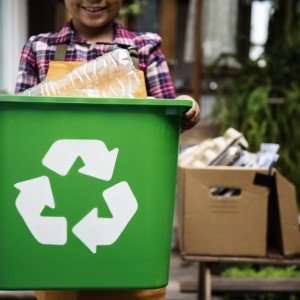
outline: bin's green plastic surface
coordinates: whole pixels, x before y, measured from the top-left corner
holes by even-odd
[[[181,114],[191,106],[191,100],[152,100],[39,97],[0,95],[0,135],[1,145],[0,166],[0,289],[79,289],[154,288],[166,286],[168,277],[179,138]],[[74,228],[88,215],[86,222],[76,234]]]

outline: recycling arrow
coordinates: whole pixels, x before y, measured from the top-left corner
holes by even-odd
[[[111,218],[98,218],[98,208],[93,209],[74,226],[72,232],[94,253],[96,253],[98,245],[110,245],[116,242],[136,212],[138,207],[137,201],[130,188],[127,182],[123,181],[109,188],[103,192],[103,196],[113,217]],[[18,211],[36,240],[42,244],[63,245],[67,243],[67,219],[64,217],[52,217],[40,216],[45,207],[55,208],[55,204],[49,180],[47,176],[41,176],[36,178],[17,183],[14,186],[21,191],[16,200],[16,206]],[[117,148],[109,151],[103,141],[97,140],[64,139],[54,142],[42,160],[43,165],[62,176],[66,176],[79,156],[84,161],[84,166],[78,171],[81,173],[102,180],[109,181],[112,177],[119,149]]]
[[[78,170],[80,173],[99,179],[106,181],[109,181],[112,177],[118,153],[118,148],[116,148],[111,151],[108,150],[103,142],[99,140],[64,140],[59,140],[53,143],[49,150],[46,154],[42,161],[43,165],[62,176],[66,176],[78,157],[81,157],[85,165],[84,167]]]
[[[55,208],[55,205],[49,180],[46,176],[20,182],[13,186],[21,191],[20,192],[16,200],[16,207],[29,229],[38,242],[42,244],[63,245],[67,243],[67,221],[65,217],[49,217],[41,216],[43,209],[47,206],[51,208]]]
[[[113,218],[98,218],[98,208],[93,209],[73,227],[73,233],[94,253],[96,253],[98,245],[112,245],[119,237],[136,212],[138,207],[137,201],[130,188],[127,182],[123,181],[107,189],[103,192],[103,196],[109,208]]]

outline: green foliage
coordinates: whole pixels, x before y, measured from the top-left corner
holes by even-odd
[[[228,268],[221,273],[221,276],[225,277],[236,278],[267,278],[271,279],[288,278],[300,278],[300,272],[296,266],[280,267],[269,266],[261,268],[260,270],[256,270],[250,265],[244,264]],[[251,300],[277,300],[282,299],[282,295],[273,293],[265,293],[267,294],[259,293],[243,293],[238,299]],[[284,299],[290,300],[294,300],[298,299],[296,295],[292,294],[288,295],[286,294]],[[236,299],[236,296],[232,297],[228,294],[225,297],[226,300]]]
[[[128,1],[123,1],[123,3],[124,5],[120,11],[120,16],[122,17],[130,15],[140,15],[141,13],[142,6],[146,4],[148,2],[145,0],[126,0]]]
[[[236,299],[245,300],[291,300],[299,300],[299,297],[295,294],[290,294],[266,293],[245,293],[241,295],[237,294],[235,294],[232,296],[228,294],[222,299],[227,300],[238,300]]]
[[[297,270],[296,266],[282,267],[267,266],[259,270],[258,271],[251,267],[251,265],[240,265],[242,266],[237,266],[229,268],[222,272],[221,275],[225,277],[244,278],[300,278],[300,271],[298,270]]]
[[[240,61],[242,68],[241,74],[236,80],[222,84],[218,92],[218,103],[214,110],[214,115],[221,126],[222,132],[228,128],[233,127],[242,132],[248,141],[250,146],[250,151],[257,151],[261,142],[271,142],[280,144],[280,158],[277,167],[289,180],[295,184],[299,198],[300,194],[300,84],[300,26],[296,26],[295,31],[287,39],[285,43],[280,39],[260,58],[256,61]],[[274,99],[279,100],[277,104],[272,103]],[[262,61],[266,66],[261,66]]]

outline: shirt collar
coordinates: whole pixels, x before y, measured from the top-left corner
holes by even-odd
[[[59,32],[55,34],[50,42],[50,44],[55,44],[53,45],[60,44],[67,44],[80,43],[84,43],[85,41],[86,40],[76,35],[72,27],[72,20],[71,20],[67,22]]]
[[[84,38],[78,36],[75,32],[72,27],[72,20],[69,20],[63,27],[52,39],[49,43],[53,45],[60,44],[88,44],[89,42]],[[122,27],[122,25],[116,22],[114,24],[114,28],[115,34],[113,42],[110,44],[114,44],[128,46],[135,46],[133,39],[128,35],[128,31]]]

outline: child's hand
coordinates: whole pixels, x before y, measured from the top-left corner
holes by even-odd
[[[190,129],[195,126],[198,122],[200,118],[200,111],[198,103],[191,97],[187,95],[183,95],[179,96],[175,99],[191,100],[193,101],[193,105],[191,109],[189,110],[183,115],[182,120],[181,127],[182,131]]]

